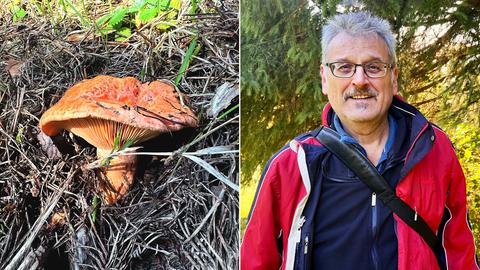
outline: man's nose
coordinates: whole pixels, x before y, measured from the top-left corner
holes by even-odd
[[[363,66],[357,66],[356,71],[352,78],[352,84],[359,88],[361,88],[366,85],[368,84],[368,78],[364,71],[364,70]]]

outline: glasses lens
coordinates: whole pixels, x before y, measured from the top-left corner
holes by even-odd
[[[369,77],[377,78],[378,77],[383,77],[386,73],[386,64],[378,62],[371,62],[373,63],[368,63],[364,65],[364,69],[366,73]]]
[[[339,62],[337,63],[332,63],[332,72],[335,76],[340,77],[350,77],[354,74],[355,70],[355,65],[351,63],[343,63]]]
[[[334,76],[344,78],[349,78],[353,76],[356,70],[356,66],[362,66],[365,73],[368,77],[373,78],[385,77],[388,65],[382,62],[374,62],[363,64],[363,65],[346,62],[335,62],[328,64]]]

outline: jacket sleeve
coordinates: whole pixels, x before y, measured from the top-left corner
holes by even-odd
[[[473,269],[478,270],[480,268],[476,259],[474,237],[468,221],[467,214],[466,185],[465,178],[458,160],[455,156],[454,158],[451,179],[451,181],[446,203],[447,211],[449,210],[450,218],[445,225],[445,228],[443,234],[443,246],[445,251],[446,261],[448,265],[448,269],[461,269],[468,270]]]
[[[267,269],[272,269],[276,270],[280,268],[281,264],[281,257],[279,249],[277,245],[277,240],[281,235],[281,229],[280,229],[277,205],[278,199],[278,194],[275,189],[277,178],[275,170],[275,164],[269,164],[265,169],[257,188],[257,192],[250,212],[248,224],[247,223],[240,251],[240,270]]]

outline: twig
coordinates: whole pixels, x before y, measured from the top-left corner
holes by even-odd
[[[213,215],[223,199],[225,193],[225,189],[222,189],[222,190],[218,197],[216,201],[205,217],[203,219],[199,225],[191,235],[183,242],[184,244],[188,243],[191,239],[197,235],[205,224],[211,215]]]
[[[3,269],[8,270],[19,270],[18,265],[21,261],[23,261],[26,254],[30,249],[33,242],[43,225],[46,220],[50,215],[65,190],[69,185],[73,177],[77,171],[73,171],[73,167],[67,179],[61,189],[59,190],[50,198],[47,209],[38,217],[30,231],[29,235],[16,253],[14,257],[10,261],[10,263]]]

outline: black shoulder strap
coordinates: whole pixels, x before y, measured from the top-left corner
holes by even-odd
[[[352,145],[347,144],[340,141],[340,136],[333,130],[327,127],[321,127],[316,137],[328,150],[334,154],[362,180],[376,195],[382,202],[406,223],[418,233],[432,249],[434,254],[438,243],[437,237],[420,215],[419,215],[408,205],[395,195],[393,190],[370,161],[356,148]]]

